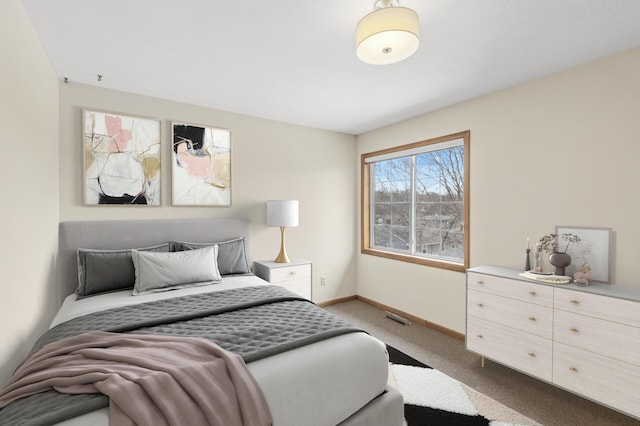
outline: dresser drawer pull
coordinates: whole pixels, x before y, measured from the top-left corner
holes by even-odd
[[[478,333],[477,338],[482,339],[484,338],[484,336],[480,334],[479,335]]]
[[[484,285],[484,281],[476,281],[476,284],[480,285]]]
[[[298,273],[296,271],[292,271],[291,270],[290,275],[295,275]]]
[[[536,321],[538,320],[534,317],[529,317],[528,319],[531,321],[535,322]]]
[[[581,303],[577,300],[571,300],[570,303],[575,305],[579,305]]]
[[[570,367],[569,370],[576,373],[578,372],[578,369],[574,367]]]
[[[478,308],[484,308],[484,303],[478,303]]]
[[[573,327],[569,329],[571,330],[570,331],[574,333],[579,333],[579,330],[577,328]]]
[[[536,357],[535,353],[529,353],[528,355],[531,357],[535,358]]]
[[[529,291],[529,295],[533,296],[537,296],[537,293],[534,291]]]

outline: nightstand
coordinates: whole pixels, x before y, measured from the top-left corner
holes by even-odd
[[[254,271],[257,276],[273,284],[282,286],[302,297],[312,300],[312,262],[301,259],[292,259],[291,263],[277,263],[273,261],[254,261]]]

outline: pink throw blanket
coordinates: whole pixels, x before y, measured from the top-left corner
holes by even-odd
[[[5,387],[0,390],[0,409],[14,400],[53,388],[62,393],[102,393],[110,397],[110,425],[175,425],[266,426],[272,424],[272,418],[264,395],[240,356],[226,351],[211,341],[199,338],[152,335],[136,335],[101,332],[89,332],[48,344],[30,356],[15,372]]]

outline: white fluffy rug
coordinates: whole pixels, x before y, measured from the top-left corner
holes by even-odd
[[[512,426],[516,425],[541,426],[540,424],[503,405],[481,393],[474,390],[454,379],[422,363],[391,347],[388,347],[390,358],[390,370],[389,383],[401,392],[404,398],[405,406],[405,425],[410,426],[435,425],[458,426],[473,426],[477,425],[498,426]]]

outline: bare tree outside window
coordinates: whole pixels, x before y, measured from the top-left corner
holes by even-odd
[[[363,155],[363,189],[368,191],[368,196],[363,197],[363,234],[363,252],[381,255],[377,252],[387,252],[401,256],[400,261],[415,258],[440,261],[466,266],[468,261],[466,254],[468,250],[467,236],[468,206],[468,196],[465,176],[468,169],[468,131],[433,141],[410,145],[394,150]],[[364,228],[365,222],[369,223],[368,229]],[[364,182],[364,176],[368,176],[368,182]],[[364,215],[366,211],[368,221]]]
[[[375,192],[373,205],[375,218],[374,223],[374,236],[375,246],[410,252],[411,200],[411,158],[400,158],[380,162],[374,165],[375,171]]]
[[[434,151],[416,156],[416,201],[415,205],[416,253],[428,256],[432,255],[463,260],[464,198],[464,148],[460,146],[442,150]]]

